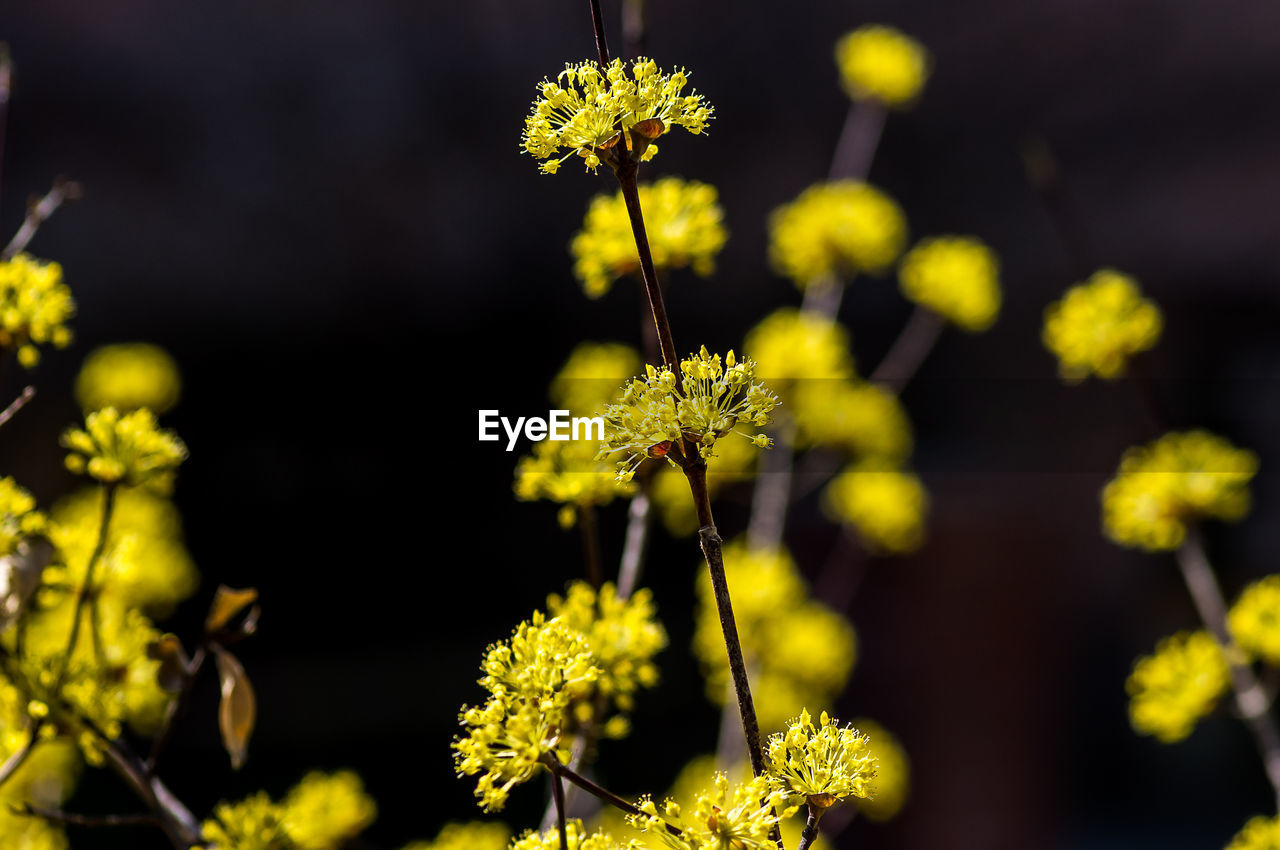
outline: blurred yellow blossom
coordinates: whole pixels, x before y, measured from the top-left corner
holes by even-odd
[[[377,812],[375,803],[365,792],[360,777],[349,769],[330,774],[314,771],[308,774],[287,794],[281,805],[280,821],[285,833],[298,850],[339,850],[374,821]]]
[[[863,463],[850,466],[833,479],[825,491],[824,506],[832,518],[853,527],[857,532],[860,540],[872,550],[889,554],[904,554],[917,550],[924,540],[924,524],[928,506],[928,495],[922,483],[914,474],[882,466],[876,463]]]
[[[770,240],[769,255],[776,272],[793,280],[802,290],[809,285],[863,272],[879,273],[891,266],[903,249],[907,236],[907,226],[903,212],[889,196],[865,183],[845,180],[811,186],[793,201],[774,210],[769,221]]]
[[[517,498],[523,501],[544,499],[568,506],[575,512],[568,515],[570,526],[576,517],[576,508],[607,504],[618,496],[629,495],[635,491],[632,484],[616,480],[614,464],[596,459],[599,444],[582,440],[545,440],[534,444],[532,454],[524,456],[518,461],[515,471],[514,491]]]
[[[642,587],[626,599],[619,598],[615,586],[606,581],[597,592],[588,582],[576,581],[570,584],[564,597],[552,594],[547,600],[548,613],[585,635],[596,666],[601,670],[593,689],[609,699],[622,711],[630,711],[634,706],[634,694],[641,688],[652,688],[658,681],[658,669],[651,659],[668,644],[666,632],[657,618],[651,591]],[[590,712],[590,700],[582,705]]]
[[[646,366],[646,380],[635,379],[623,388],[621,399],[605,409],[605,437],[597,457],[603,458],[622,451],[626,457],[617,464],[619,480],[628,481],[645,458],[666,456],[677,451],[683,438],[694,442],[703,461],[715,457],[717,440],[734,432],[763,448],[772,444],[766,436],[739,430],[744,425],[764,426],[771,421],[770,414],[779,401],[775,395],[755,380],[756,363],[749,359],[738,361],[731,349],[722,361],[719,355],[711,355],[704,346],[699,353],[680,362],[681,378],[679,392],[675,375],[665,367]]]
[[[19,254],[12,259],[0,262],[0,348],[17,351],[18,360],[26,368],[34,367],[41,357],[37,345],[48,343],[63,349],[71,342],[72,334],[66,323],[75,313],[75,304],[69,288],[62,282],[62,267],[56,262],[43,263],[26,254]]]
[[[867,736],[852,726],[842,727],[823,710],[816,727],[807,709],[802,709],[800,715],[789,722],[785,731],[770,736],[766,744],[766,757],[770,773],[781,781],[783,789],[795,804],[807,803],[811,810],[824,810],[836,802],[850,797],[867,798],[870,794],[870,784],[876,775],[877,767]]]
[[[47,519],[44,514],[37,510],[34,497],[26,490],[17,484],[13,478],[4,477],[0,479],[0,556],[11,554],[19,542],[28,536],[45,533],[47,526]]]
[[[626,845],[618,842],[601,829],[589,834],[579,819],[570,819],[566,821],[565,837],[568,850],[627,850]],[[511,844],[510,850],[561,850],[560,832],[556,826],[544,831],[527,830]]]
[[[728,238],[716,189],[708,184],[666,176],[653,184],[639,184],[638,191],[645,222],[645,229],[655,268],[661,270],[689,267],[702,278],[714,272],[714,261]],[[589,206],[582,229],[573,238],[570,248],[574,261],[574,272],[589,297],[596,298],[608,292],[614,280],[639,272],[639,257],[622,193],[601,195],[594,198]]]
[[[858,811],[872,821],[882,822],[893,818],[904,805],[910,789],[910,764],[905,751],[898,739],[875,721],[865,718],[855,718],[851,724],[868,736],[871,756],[877,761],[877,774],[870,784],[871,795],[858,803]]]
[[[843,36],[836,44],[836,60],[846,92],[856,100],[873,99],[888,107],[901,108],[910,105],[919,95],[931,70],[931,57],[922,45],[895,29],[884,25],[865,25]]]
[[[1233,447],[1228,441],[1200,429],[1187,432],[1171,432],[1145,446],[1128,449],[1122,458],[1118,473],[1102,490],[1103,528],[1109,538],[1118,544],[1152,551],[1176,549],[1185,538],[1188,522],[1209,517],[1236,522],[1249,511],[1250,498],[1247,486],[1257,470],[1258,460],[1254,453]]]
[[[509,828],[503,822],[493,822],[473,821],[462,823],[448,823],[440,831],[435,839],[430,841],[415,841],[405,846],[402,850],[507,850],[511,835]]]
[[[1070,288],[1062,299],[1046,307],[1042,338],[1045,345],[1058,358],[1060,375],[1068,382],[1079,382],[1092,374],[1105,379],[1115,378],[1123,374],[1129,357],[1154,347],[1159,338],[1163,324],[1161,312],[1153,301],[1143,298],[1136,283],[1131,277],[1110,269],[1103,269],[1093,274],[1086,282]]]
[[[896,395],[875,384],[858,380],[850,381],[805,382],[790,397],[792,414],[798,426],[797,443],[801,446],[826,446],[843,449],[855,457],[876,459],[894,465],[902,463],[911,453],[913,440],[910,420]]]
[[[937,313],[964,330],[974,332],[986,330],[996,319],[1001,303],[998,259],[993,251],[974,237],[944,236],[922,239],[903,257],[899,269],[901,291],[907,298]]]
[[[1280,667],[1280,574],[1273,574],[1249,585],[1230,609],[1228,623],[1233,638],[1241,650],[1273,667]]]
[[[1224,850],[1276,850],[1280,845],[1280,815],[1272,817],[1258,816],[1251,818],[1227,846]]]
[[[234,803],[223,801],[215,806],[212,817],[202,824],[203,838],[212,844],[214,850],[287,850],[290,846],[282,821],[283,810],[280,805],[272,801],[266,792],[260,791],[245,799]]]
[[[1171,743],[1187,738],[1198,720],[1209,715],[1230,685],[1228,665],[1221,648],[1213,636],[1204,631],[1188,632],[1184,631],[1159,641],[1154,655],[1139,657],[1125,686],[1131,698],[1129,709],[1131,723],[1136,731],[1154,736],[1162,742]]]
[[[757,777],[731,787],[725,773],[716,773],[710,788],[697,795],[686,814],[678,802],[668,799],[660,810],[650,798],[642,798],[639,807],[644,815],[631,816],[631,823],[643,832],[655,834],[672,850],[720,850],[731,847],[737,850],[777,850],[769,835],[781,817],[789,816],[795,809],[787,806],[785,796],[766,776]],[[673,834],[665,828],[668,823],[678,828],[680,834]]]
[[[84,410],[96,410],[110,406],[125,412],[145,407],[160,415],[174,407],[180,396],[181,382],[176,362],[163,348],[149,343],[136,342],[106,345],[93,350],[85,359],[75,382],[75,398]]]
[[[658,118],[660,135],[679,125],[694,135],[703,133],[714,111],[695,90],[682,94],[688,83],[688,73],[682,68],[669,73],[661,72],[652,60],[641,56],[628,63],[616,58],[604,70],[595,60],[566,65],[555,82],[545,79],[538,87],[539,95],[526,119],[522,139],[523,150],[542,161],[542,173],[555,173],[563,161],[576,153],[583,158],[588,169],[598,168],[605,150],[615,144],[632,145],[627,133],[640,122]],[[658,148],[651,144],[641,155],[642,162],[651,159]],[[619,131],[624,131],[622,140],[614,140]],[[556,158],[561,149],[568,152]]]
[[[633,347],[617,343],[583,342],[576,346],[553,380],[550,390],[550,397],[557,409],[568,409],[573,416],[593,415],[597,409],[613,400],[618,387],[624,381],[641,370],[643,363],[639,354]]]
[[[768,316],[746,334],[745,345],[756,361],[758,373],[780,392],[791,382],[802,382],[806,380],[845,379],[852,377],[854,368],[848,335],[839,324],[818,313],[783,307]]]
[[[187,456],[186,446],[173,432],[159,429],[154,413],[145,408],[121,415],[114,407],[87,413],[85,430],[71,428],[63,434],[62,445],[72,451],[66,458],[66,467],[74,473],[86,474],[105,484],[147,485],[161,492],[167,492],[171,487],[175,470]]]

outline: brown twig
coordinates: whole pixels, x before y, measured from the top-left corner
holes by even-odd
[[[79,184],[60,177],[55,180],[51,189],[41,198],[29,206],[23,223],[13,238],[0,254],[0,262],[9,260],[25,249],[42,224],[50,218],[59,207],[66,203],[80,199],[82,192]]]
[[[7,43],[0,42],[0,176],[2,176],[3,156],[4,146],[7,124],[8,105],[12,90],[12,72],[13,66]]]
[[[33,399],[36,393],[35,387],[28,385],[23,390],[21,394],[2,411],[0,411],[0,426],[5,424]]]
[[[203,642],[195,651],[184,674],[181,690],[168,706],[160,729],[153,742],[151,750],[145,764],[146,773],[154,775],[159,757],[171,738],[174,725],[185,709],[199,674],[209,654]]]
[[[610,62],[610,57],[606,34],[602,17],[599,0],[589,0],[599,63],[602,69],[606,68]]]
[[[638,191],[638,163],[625,151],[625,146],[621,140],[616,147],[624,149],[618,153],[622,159],[616,171],[638,250],[642,275],[664,363],[679,379],[679,362],[670,325],[647,237]]]
[[[816,838],[818,833],[818,823],[824,810],[815,808],[811,804],[808,808],[806,823],[801,835],[798,850],[807,850]]]
[[[652,502],[645,491],[648,479],[642,484],[640,492],[632,499],[628,512],[628,522],[625,534],[623,552],[618,573],[617,594],[620,599],[627,599],[634,591],[641,575],[652,519]]]
[[[27,741],[10,755],[0,767],[0,786],[4,785],[21,767],[31,754],[39,740],[39,725],[34,725],[28,718],[27,725],[30,733]]]
[[[937,342],[945,325],[944,320],[936,313],[923,306],[916,305],[906,324],[880,363],[870,377],[870,381],[881,384],[896,394],[900,394],[914,376]]]
[[[591,585],[598,590],[603,580],[602,576],[597,517],[593,505],[582,505],[579,510],[578,515],[586,574]]]
[[[37,816],[69,825],[92,828],[108,828],[138,826],[160,826],[160,820],[153,814],[145,813],[122,815],[118,814],[100,815],[88,815],[47,808],[29,803],[22,803],[13,807],[16,814]]]
[[[647,819],[647,814],[630,802],[563,765],[556,763],[552,768],[552,772],[562,777],[601,800],[630,815]],[[666,830],[673,835],[679,835],[683,832],[673,825],[664,822]]]
[[[560,771],[552,770],[553,798],[555,805],[558,828],[560,850],[569,850],[566,823],[566,803],[562,777]]]

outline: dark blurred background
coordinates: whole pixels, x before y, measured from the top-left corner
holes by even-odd
[[[4,153],[0,222],[5,237],[18,227],[27,198],[62,173],[83,183],[86,197],[42,228],[30,250],[61,262],[79,305],[74,347],[47,355],[35,376],[41,392],[0,439],[0,467],[49,500],[71,488],[54,436],[78,417],[68,387],[84,353],[105,342],[145,338],[169,348],[185,372],[184,402],[166,419],[191,445],[177,493],[204,585],[169,627],[191,637],[217,582],[260,587],[265,608],[260,634],[242,648],[262,706],[248,766],[233,774],[216,741],[214,683],[200,690],[169,758],[173,788],[199,811],[262,787],[278,796],[310,767],[359,769],[382,812],[361,846],[389,849],[476,814],[469,782],[453,779],[448,745],[460,703],[475,700],[480,653],[582,569],[577,537],[556,527],[554,505],[515,503],[509,492],[514,455],[474,438],[478,407],[532,414],[546,409],[545,384],[580,339],[639,340],[641,302],[633,286],[588,303],[571,277],[566,246],[592,194],[614,190],[606,174],[542,176],[517,143],[536,81],[594,52],[586,3],[239,0],[4,0],[0,28],[17,66]],[[990,848],[1221,847],[1270,797],[1245,728],[1221,712],[1180,745],[1162,746],[1129,730],[1123,684],[1133,659],[1163,635],[1197,623],[1171,558],[1118,550],[1099,535],[1098,492],[1125,447],[1156,436],[1126,385],[1061,386],[1039,338],[1042,309],[1082,273],[1024,175],[1019,149],[1039,137],[1057,156],[1066,192],[1088,230],[1090,261],[1133,273],[1166,312],[1166,336],[1144,361],[1174,426],[1207,426],[1261,455],[1253,515],[1240,526],[1210,529],[1209,546],[1228,594],[1276,566],[1280,403],[1280,110],[1280,12],[1245,0],[870,0],[864,3],[646,0],[649,51],[663,66],[686,65],[717,113],[708,138],[671,137],[649,170],[715,183],[732,233],[713,280],[673,274],[669,303],[679,348],[727,349],[768,312],[800,297],[763,262],[766,214],[824,175],[846,110],[831,55],[836,37],[863,22],[889,22],[921,40],[935,55],[935,72],[916,110],[891,116],[870,178],[904,204],[914,234],[975,233],[1002,255],[1006,304],[996,327],[980,337],[949,331],[904,398],[917,428],[916,468],[933,494],[930,540],[916,556],[873,562],[851,609],[862,655],[839,714],[872,714],[901,736],[914,762],[913,799],[893,824],[854,823],[840,846]],[[623,791],[662,790],[686,757],[713,747],[716,725],[687,645],[698,554],[691,542],[658,539],[648,573],[673,643],[662,659],[665,687],[641,700],[632,740],[606,745],[600,775]],[[890,279],[856,283],[841,308],[863,367],[876,363],[909,313]],[[788,537],[806,573],[816,576],[835,538],[810,501],[798,509]],[[90,774],[70,808],[134,810],[112,776]],[[163,846],[157,835],[78,832],[73,847]],[[506,819],[521,829],[541,815],[541,788],[516,792]],[[607,562],[617,555],[625,517],[617,505],[602,517]],[[729,502],[719,514],[726,535],[743,527],[745,508]],[[618,45],[619,4],[605,0],[606,20]],[[22,386],[6,374],[5,399]]]

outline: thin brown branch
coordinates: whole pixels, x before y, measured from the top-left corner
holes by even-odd
[[[610,62],[610,55],[599,0],[589,0],[599,63],[602,69],[608,66]]]
[[[77,645],[85,606],[93,598],[93,605],[96,610],[96,593],[92,588],[95,568],[105,549],[115,500],[116,486],[112,484],[102,486],[103,502],[97,540],[86,566],[85,575],[77,594],[73,611],[72,624],[64,657],[53,687],[54,692],[60,687],[70,666],[71,660]]]
[[[1270,711],[1267,695],[1248,663],[1241,660],[1241,654],[1235,645],[1227,626],[1227,608],[1198,531],[1193,528],[1176,553],[1176,559],[1201,620],[1222,647],[1229,667],[1231,683],[1238,712],[1253,736],[1275,795],[1276,807],[1280,811],[1280,732]]]
[[[781,544],[792,483],[794,442],[796,434],[795,422],[790,416],[786,416],[775,431],[773,448],[762,456],[753,493],[750,519],[748,525],[748,541],[752,549],[774,548]]]
[[[552,770],[553,796],[557,820],[560,850],[569,850],[566,823],[566,803],[562,776],[559,771]]]
[[[592,505],[582,505],[577,513],[582,541],[583,554],[587,579],[594,588],[599,589],[603,580],[602,574],[597,515]]]
[[[14,807],[14,811],[19,814],[37,816],[73,826],[93,828],[109,828],[139,826],[160,826],[159,818],[151,813],[128,814],[88,815],[48,808],[28,803],[23,803]]]
[[[641,575],[652,521],[652,504],[645,490],[648,479],[641,486],[641,491],[632,499],[628,512],[628,522],[625,534],[623,551],[618,574],[617,593],[620,599],[627,599],[634,591]]]
[[[39,727],[28,720],[27,724],[29,732],[29,736],[25,743],[11,754],[0,767],[0,786],[4,785],[22,766],[35,748],[39,740]]]
[[[199,675],[209,654],[205,645],[201,644],[193,654],[188,667],[183,676],[182,688],[174,699],[168,705],[161,727],[153,742],[151,750],[145,764],[146,773],[154,775],[159,757],[171,738],[175,722],[184,712]]]
[[[915,375],[937,342],[945,325],[944,319],[924,306],[916,305],[907,323],[885,356],[869,378],[872,382],[881,384],[896,394],[900,394]]]
[[[28,385],[23,390],[21,394],[2,411],[0,411],[0,426],[4,425],[34,398],[36,391],[34,386]]]
[[[49,219],[63,204],[79,199],[83,191],[79,184],[60,177],[55,180],[51,189],[41,198],[29,206],[23,223],[13,238],[0,254],[0,262],[9,260],[25,249],[43,223]]]
[[[0,176],[2,176],[3,156],[5,138],[7,126],[8,105],[12,90],[12,73],[13,67],[11,57],[7,43],[0,42]]]
[[[851,102],[829,169],[829,180],[843,179],[865,180],[882,134],[885,118],[884,107],[873,101]]]
[[[638,164],[628,155],[617,169],[617,175],[637,246],[642,276],[664,362],[679,380],[679,362],[667,313],[648,241],[639,197],[637,180]],[[620,140],[618,148],[625,147]]]
[[[646,813],[630,802],[563,765],[556,763],[552,768],[552,772],[561,776],[604,802],[609,804],[630,815],[638,817],[649,817]],[[673,835],[680,835],[682,830],[672,825],[664,822],[666,830]]]
[[[798,850],[807,850],[816,838],[818,833],[818,823],[824,810],[815,808],[811,804],[808,808],[806,823],[801,835]]]

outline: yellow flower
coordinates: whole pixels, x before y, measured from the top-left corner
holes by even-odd
[[[1106,535],[1117,544],[1153,551],[1176,549],[1186,537],[1186,522],[1208,517],[1237,522],[1248,512],[1250,499],[1247,485],[1257,471],[1258,459],[1252,452],[1235,448],[1228,441],[1201,430],[1169,433],[1146,446],[1128,449],[1122,459],[1118,473],[1102,490],[1103,526]]]
[[[282,822],[283,809],[264,792],[260,791],[237,803],[221,802],[215,807],[212,818],[204,822],[202,828],[203,838],[214,845],[215,850],[288,850],[291,846]]]
[[[593,833],[588,833],[579,819],[568,819],[566,823],[565,836],[568,850],[626,850],[626,846],[615,840],[601,829]],[[510,850],[560,850],[561,846],[559,828],[553,827],[542,832],[527,830],[511,844]]]
[[[718,203],[716,189],[708,184],[667,177],[638,187],[640,203],[644,214],[646,232],[655,268],[661,270],[691,267],[700,277],[708,277],[714,270],[714,261],[727,239],[722,210]],[[639,258],[622,192],[612,196],[598,195],[590,203],[582,229],[573,238],[570,248],[574,261],[574,272],[588,297],[597,298],[608,292],[614,280],[639,272]]]
[[[859,813],[876,822],[882,822],[893,818],[905,803],[910,787],[910,763],[905,751],[898,739],[874,721],[864,718],[857,718],[851,724],[868,736],[870,747],[870,754],[877,762],[877,774],[870,784],[871,795],[857,804]]]
[[[165,350],[153,344],[139,342],[108,345],[95,349],[85,359],[75,383],[75,397],[85,411],[112,406],[123,412],[145,407],[160,415],[174,407],[180,395],[181,383],[176,363]]]
[[[785,795],[762,775],[730,788],[725,773],[716,773],[711,787],[698,795],[689,814],[684,814],[677,802],[668,798],[660,813],[651,798],[643,798],[638,806],[644,814],[630,818],[632,825],[646,833],[653,833],[674,850],[723,850],[728,847],[737,850],[777,850],[769,836],[781,816],[789,816],[795,808],[784,808]],[[668,823],[677,827],[681,834],[674,835],[665,828]]]
[[[463,823],[447,823],[433,841],[415,841],[405,846],[402,850],[506,850],[511,836],[510,831],[505,824],[498,822],[486,822],[475,821]]]
[[[1229,612],[1228,623],[1232,636],[1239,647],[1251,656],[1262,659],[1268,665],[1280,667],[1280,574],[1273,574],[1247,586]]]
[[[899,269],[900,286],[904,295],[911,300],[934,311],[966,331],[975,332],[986,330],[995,320],[1001,304],[1001,293],[998,280],[999,262],[994,252],[977,239],[969,237],[947,236],[923,239],[903,257]]]
[[[679,125],[695,135],[702,134],[714,111],[694,89],[687,95],[682,94],[688,82],[688,73],[682,68],[669,74],[660,71],[651,59],[640,57],[628,64],[617,58],[603,71],[597,62],[589,61],[567,65],[554,82],[545,79],[539,86],[539,95],[526,119],[521,143],[526,153],[544,161],[540,169],[545,173],[555,173],[564,160],[576,153],[584,159],[589,170],[597,168],[606,149],[615,144],[632,145],[628,132],[639,122],[654,118],[660,121],[659,136]],[[658,148],[651,145],[641,154],[642,161],[650,160]],[[613,139],[622,130],[622,141]],[[568,152],[556,158],[561,149]]]
[[[888,107],[899,108],[909,106],[919,95],[931,70],[931,57],[922,45],[895,29],[882,25],[865,25],[843,36],[836,44],[836,60],[846,92],[855,100],[873,99]]]
[[[87,414],[85,430],[71,428],[63,434],[62,445],[73,452],[66,457],[66,467],[75,473],[88,475],[105,484],[147,485],[161,492],[171,489],[173,477],[177,467],[187,456],[186,446],[173,432],[159,429],[154,414],[145,408],[121,415],[115,408],[109,407]]]
[[[578,440],[553,441],[545,440],[533,445],[533,454],[522,457],[517,463],[514,488],[516,497],[524,502],[542,499],[576,507],[604,505],[621,495],[629,495],[634,492],[634,485],[617,481],[613,465],[596,459],[598,447],[595,443]]]
[[[280,821],[285,833],[298,850],[337,850],[372,823],[377,813],[375,802],[365,793],[360,777],[349,769],[330,774],[317,771],[309,773],[288,794],[281,804]]]
[[[621,399],[605,409],[605,437],[597,457],[602,459],[614,453],[626,452],[625,458],[617,464],[619,481],[629,481],[645,458],[666,456],[671,463],[683,436],[695,442],[702,460],[714,458],[717,441],[730,433],[739,433],[763,448],[771,444],[766,436],[739,430],[740,425],[764,426],[770,422],[770,414],[778,402],[777,397],[754,379],[756,364],[750,360],[738,361],[731,349],[722,363],[719,355],[710,355],[704,345],[700,353],[680,362],[682,382],[678,393],[675,375],[665,367],[646,366],[646,380],[634,379],[629,386],[624,386]]]
[[[631,346],[615,343],[582,342],[575,347],[551,384],[550,397],[557,409],[568,409],[573,416],[594,415],[600,407],[613,400],[618,386],[630,376],[635,375],[642,367],[641,357]]]
[[[641,688],[650,688],[657,684],[658,669],[651,659],[668,644],[666,632],[657,620],[651,590],[639,589],[627,599],[620,599],[612,582],[603,584],[598,593],[585,581],[575,581],[569,585],[565,597],[550,595],[547,600],[548,612],[585,636],[594,662],[601,672],[594,683],[595,690],[611,700],[620,710],[629,711],[634,707],[634,694]]]
[[[1242,829],[1227,846],[1225,850],[1274,850],[1280,846],[1280,815],[1273,817],[1257,816],[1249,820]]]
[[[776,209],[769,220],[770,239],[769,254],[774,269],[803,289],[813,284],[829,282],[841,275],[852,275],[862,272],[879,273],[891,266],[901,253],[907,237],[906,219],[896,203],[884,193],[864,183],[855,181],[839,181],[811,186],[793,201]]]
[[[1123,374],[1129,358],[1155,346],[1162,329],[1162,315],[1156,304],[1142,296],[1135,281],[1130,277],[1108,268],[1094,273],[1087,282],[1069,288],[1062,300],[1047,306],[1042,337],[1045,346],[1058,357],[1060,376],[1069,383],[1079,382],[1092,374],[1105,379],[1115,378]]]
[[[867,798],[870,794],[870,783],[878,770],[867,736],[851,726],[842,729],[825,711],[821,713],[819,726],[815,727],[807,710],[802,709],[800,715],[789,723],[785,732],[772,735],[767,741],[766,756],[770,772],[782,782],[783,788],[794,804],[808,802],[810,809],[823,810],[838,801],[850,797]]]
[[[861,463],[849,467],[828,484],[823,504],[831,517],[856,529],[860,538],[870,549],[889,554],[904,554],[917,550],[924,540],[924,521],[928,506],[928,494],[920,481],[914,474],[880,466],[875,463]]]
[[[745,344],[756,360],[758,373],[779,390],[788,383],[809,380],[847,379],[853,376],[854,368],[848,335],[841,325],[819,314],[790,308],[782,308],[769,315],[746,334]]]
[[[19,362],[26,368],[34,367],[41,357],[35,344],[51,343],[58,348],[64,348],[71,342],[71,331],[65,324],[76,312],[70,290],[62,281],[62,267],[57,263],[43,263],[26,254],[19,254],[11,260],[0,262],[0,348],[17,349]]]
[[[47,525],[47,520],[44,514],[36,510],[36,503],[33,496],[9,477],[0,478],[0,556],[12,554],[20,541],[29,536],[45,533]]]
[[[511,789],[532,777],[544,756],[558,757],[570,702],[582,685],[596,681],[601,671],[594,663],[586,637],[559,619],[548,620],[536,610],[530,620],[520,624],[510,640],[490,646],[481,668],[486,674],[479,683],[491,693],[483,708],[463,706],[459,722],[469,730],[467,736],[453,740],[456,769],[459,776],[481,774],[475,793],[485,811],[501,810]]]
[[[1172,743],[1187,738],[1198,720],[1209,715],[1230,685],[1228,665],[1218,642],[1205,631],[1178,633],[1159,642],[1154,655],[1139,658],[1125,686],[1131,698],[1129,709],[1131,723],[1137,732],[1156,736],[1161,742]]]
[[[902,464],[911,453],[913,440],[910,421],[897,396],[870,382],[842,381],[806,382],[792,394],[792,412],[798,427],[797,443],[802,446],[825,446],[843,449],[856,457],[873,459],[892,465]]]

